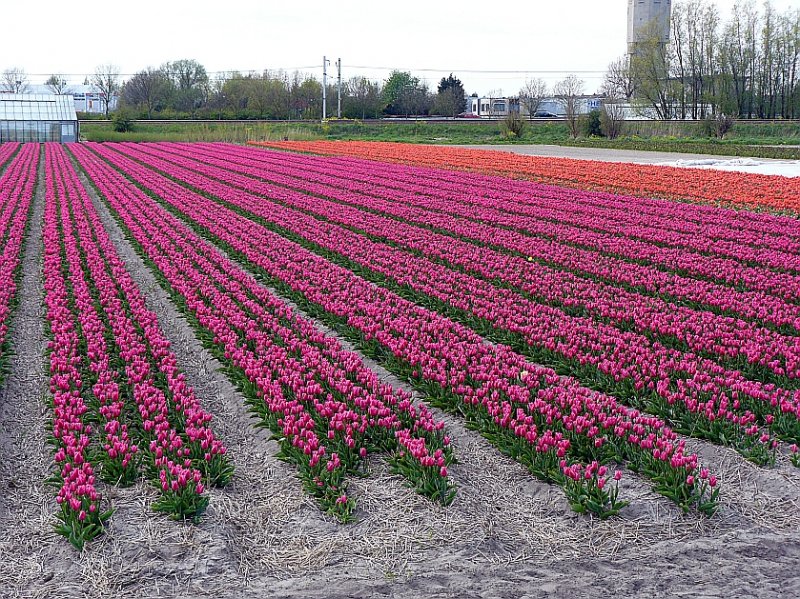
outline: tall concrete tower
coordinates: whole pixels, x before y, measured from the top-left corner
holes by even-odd
[[[642,34],[651,24],[656,27],[664,44],[669,43],[670,37],[671,11],[671,0],[628,0],[628,29],[627,38],[629,55],[634,52],[636,44],[642,40]]]

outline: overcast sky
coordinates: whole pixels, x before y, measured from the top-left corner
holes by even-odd
[[[552,81],[574,72],[586,82],[586,92],[598,89],[608,63],[626,51],[627,0],[532,0],[525,2],[406,0],[395,2],[360,0],[339,2],[246,0],[218,1],[144,0],[97,2],[66,2],[62,0],[5,0],[0,8],[0,70],[19,66],[27,72],[31,83],[43,83],[50,73],[64,73],[70,83],[79,83],[100,64],[113,63],[126,75],[173,59],[195,58],[214,76],[216,71],[277,69],[304,70],[321,78],[323,54],[332,60],[329,72],[335,74],[335,60],[341,56],[343,79],[360,74],[383,81],[393,68],[409,70],[433,86],[451,71],[465,83],[466,92],[515,94],[527,77],[541,76]],[[772,0],[779,12],[800,5],[800,0]],[[735,0],[717,0],[723,19],[727,19]]]

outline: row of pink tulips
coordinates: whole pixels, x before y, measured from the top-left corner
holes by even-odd
[[[10,160],[17,152],[22,146],[21,144],[14,142],[9,142],[0,145],[0,174],[8,166],[7,164]]]
[[[668,302],[704,308],[780,327],[791,327],[790,332],[796,334],[800,329],[800,306],[765,291],[752,291],[659,269],[651,265],[640,264],[611,255],[604,255],[596,251],[578,248],[545,238],[525,235],[520,232],[492,226],[443,213],[429,211],[408,203],[356,191],[340,190],[336,186],[326,185],[324,196],[336,201],[379,212],[384,215],[416,227],[428,228],[484,248],[492,248],[561,270],[567,270],[581,277],[606,282],[615,287],[627,287],[636,292],[659,296]],[[260,178],[302,191],[308,189],[307,176],[284,165],[271,165],[269,169],[257,168],[256,172]],[[219,153],[215,156],[201,150],[201,160],[227,160],[228,169],[238,169],[242,159],[229,154],[228,146],[216,145]],[[187,147],[179,144],[160,144],[158,149],[183,156],[192,156]],[[282,155],[278,154],[272,161],[278,161]],[[253,150],[235,150],[261,153]],[[141,150],[150,151],[145,145]]]
[[[242,387],[254,386],[259,403],[254,404],[266,421],[284,441],[282,454],[297,464],[307,489],[320,500],[322,506],[344,520],[349,518],[356,503],[346,495],[346,473],[363,469],[370,450],[393,451],[393,464],[420,492],[446,504],[452,499],[454,490],[446,469],[452,454],[443,427],[424,406],[413,406],[409,394],[381,383],[356,355],[343,349],[337,341],[294,313],[288,306],[182,224],[86,151],[79,149],[74,152],[144,252],[205,331],[212,334],[227,360],[242,373]]]
[[[515,205],[557,205],[566,211],[584,214],[595,214],[617,221],[651,225],[657,228],[695,234],[713,239],[739,240],[754,246],[788,250],[800,241],[800,224],[792,217],[712,206],[594,191],[577,190],[498,176],[460,171],[456,173],[439,168],[413,167],[383,161],[381,171],[387,173],[385,184],[390,187],[412,185],[422,194],[431,195],[443,188],[472,193],[481,197],[504,200],[512,195]],[[375,176],[375,162],[348,156],[317,157],[307,154],[302,157],[305,164],[315,164],[329,169],[331,164],[342,165],[357,178],[360,174]],[[232,155],[257,160],[271,161],[272,152],[261,153],[250,148],[229,145],[225,147]],[[197,151],[206,148],[218,152],[221,144],[192,144]],[[291,159],[284,153],[284,159]]]
[[[66,267],[62,253],[58,201],[55,190],[56,176],[47,169],[44,230],[44,282],[46,313],[51,339],[48,343],[50,380],[49,388],[53,407],[53,436],[56,446],[55,461],[59,465],[61,484],[56,500],[60,505],[58,530],[78,548],[83,548],[84,543],[102,533],[104,521],[110,516],[110,511],[101,510],[101,497],[97,489],[95,470],[89,458],[88,447],[94,431],[86,416],[89,409],[83,398],[84,381],[82,372],[85,368],[86,357],[81,350],[82,343],[86,343],[86,355],[91,351],[92,361],[90,368],[97,372],[100,386],[93,393],[110,398],[113,394],[109,375],[104,376],[104,369],[108,360],[105,354],[105,340],[99,330],[100,324],[93,308],[93,302],[87,300],[81,293],[86,287],[81,277],[74,275],[69,286],[65,274]],[[119,420],[107,413],[103,416],[106,422]],[[81,310],[81,323],[73,310]]]
[[[512,195],[501,201],[494,201],[501,208],[480,208],[466,204],[460,199],[474,197],[474,193],[450,194],[443,198],[436,198],[402,189],[398,190],[373,184],[371,194],[392,202],[405,204],[416,208],[420,218],[436,219],[447,216],[493,229],[541,239],[548,239],[581,249],[588,249],[603,254],[641,262],[661,270],[675,271],[757,291],[786,296],[792,299],[800,299],[800,274],[793,271],[800,257],[789,254],[751,249],[760,255],[770,268],[724,256],[708,255],[678,247],[667,247],[614,234],[595,231],[585,226],[567,224],[562,220],[545,220],[504,212],[502,207],[515,202]],[[300,179],[323,184],[330,188],[364,193],[364,184],[350,179],[350,169],[330,167],[324,175],[306,170]],[[264,174],[270,177],[282,173],[282,165],[276,164]],[[380,175],[384,166],[371,162],[373,174]]]
[[[170,163],[170,173],[188,182],[199,174],[225,182],[205,190],[230,199],[233,186],[321,216],[329,220],[422,253],[427,257],[440,260],[491,281],[497,279],[532,296],[535,300],[572,311],[580,307],[585,315],[600,319],[620,327],[678,340],[689,350],[728,362],[738,359],[732,366],[738,368],[756,365],[754,376],[764,373],[762,378],[796,379],[800,374],[800,338],[787,336],[746,321],[669,303],[661,299],[641,295],[490,249],[480,247],[374,213],[324,199],[325,185],[306,184],[302,193],[255,180],[262,172],[252,167],[242,167],[221,157],[203,156],[202,162],[160,150],[160,146],[125,147],[129,154],[152,162],[152,157]],[[246,202],[249,196],[241,194]]]
[[[78,546],[102,531],[102,521],[109,513],[98,513],[96,490],[88,511],[83,502],[71,500],[83,495],[70,475],[85,463],[108,482],[131,483],[138,475],[141,465],[162,491],[154,507],[176,518],[198,518],[208,503],[204,484],[225,484],[232,473],[225,448],[208,426],[212,416],[203,410],[182,374],[153,313],[145,307],[144,300],[117,253],[61,145],[46,144],[47,200],[45,230],[46,268],[45,286],[53,337],[51,344],[51,371],[54,377],[67,373],[66,384],[51,384],[54,395],[54,437],[58,446],[55,458],[61,469],[62,488],[58,497],[61,506],[59,530]],[[102,434],[84,423],[80,428],[60,423],[64,414],[75,414],[82,423],[87,417],[102,424]],[[62,329],[70,333],[63,341],[59,335]],[[85,388],[91,391],[87,396],[80,391]],[[94,480],[94,471],[85,476]]]
[[[512,212],[519,206],[556,207],[567,215],[572,213],[599,218],[610,223],[628,223],[650,227],[654,230],[672,231],[692,235],[699,239],[735,241],[759,248],[766,248],[795,253],[800,250],[800,227],[794,219],[694,204],[634,197],[603,192],[591,192],[547,185],[488,175],[461,173],[454,177],[452,173],[440,169],[414,168],[388,163],[381,184],[391,187],[408,188],[425,195],[447,194],[449,189],[473,195],[464,199],[470,203],[482,203],[483,198],[501,200],[490,205]],[[341,164],[357,177],[375,176],[374,163],[348,157],[339,157],[321,161],[320,166],[333,162]],[[239,150],[239,146],[229,146],[239,153],[253,159],[257,156],[251,151]]]
[[[0,148],[0,167],[8,160],[12,159],[0,176],[0,383],[3,379],[6,356],[7,337],[12,310],[16,295],[18,277],[25,231],[29,219],[33,196],[36,184],[36,173],[39,162],[38,148],[34,146],[26,146],[16,154],[18,144],[3,144]]]
[[[800,244],[798,240],[728,227],[689,226],[681,219],[666,220],[661,215],[643,215],[629,208],[612,213],[589,202],[575,202],[576,198],[597,195],[571,189],[528,184],[527,193],[504,193],[491,186],[497,179],[487,177],[480,187],[465,183],[460,175],[439,176],[435,179],[420,177],[416,170],[393,165],[377,168],[374,163],[350,159],[340,167],[331,160],[303,157],[291,165],[324,177],[345,178],[340,184],[355,183],[360,190],[385,196],[387,190],[414,194],[416,204],[433,209],[467,215],[483,221],[506,225],[506,216],[523,216],[538,222],[545,228],[548,221],[568,226],[567,231],[577,232],[589,230],[657,245],[682,249],[785,269],[791,264],[794,270],[800,263]],[[512,227],[520,221],[512,220]],[[243,149],[242,153],[255,151]],[[547,231],[543,227],[536,232]]]
[[[249,261],[304,306],[358,339],[365,350],[380,356],[434,398],[473,416],[477,423],[495,442],[502,433],[507,451],[526,462],[538,475],[565,483],[572,466],[559,461],[566,456],[579,460],[625,458],[657,481],[657,489],[685,507],[693,505],[712,512],[717,492],[706,471],[700,471],[696,456],[685,453],[684,444],[659,420],[618,404],[613,398],[583,388],[573,379],[559,377],[554,371],[532,364],[503,345],[493,346],[467,328],[370,283],[225,208],[112,151],[109,146],[92,146],[93,150],[129,176],[191,219],[243,258]],[[599,472],[589,464],[587,486]],[[550,464],[532,456],[546,456]]]
[[[762,416],[761,421],[794,441],[800,440],[800,394],[745,379],[739,372],[724,369],[715,363],[692,354],[669,349],[644,337],[581,317],[569,316],[560,310],[537,304],[516,293],[402,250],[373,241],[348,230],[278,204],[264,202],[262,197],[240,191],[198,173],[170,165],[170,175],[206,193],[218,196],[329,251],[346,258],[403,286],[411,287],[425,298],[433,298],[466,314],[470,324],[480,332],[492,336],[495,330],[515,334],[512,338],[500,337],[538,361],[559,362],[574,375],[604,380],[604,390],[644,403],[640,396],[656,401],[650,406],[686,429],[715,440],[725,440],[756,461],[769,462],[773,460],[774,441],[755,427],[756,413]],[[145,160],[147,155],[129,147],[124,151]],[[283,190],[271,190],[281,197],[299,195]],[[309,198],[309,206],[319,202],[319,198]],[[174,186],[168,193],[179,194],[179,188]],[[586,374],[587,365],[596,369]]]

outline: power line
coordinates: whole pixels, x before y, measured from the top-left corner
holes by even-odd
[[[416,72],[475,74],[518,75],[540,75],[569,73],[578,74],[605,74],[605,70],[573,69],[517,69],[513,70],[497,69],[480,69],[432,68],[428,67],[416,68],[410,67],[388,66],[346,65],[348,69],[363,70],[390,71],[394,70]],[[235,73],[249,75],[280,71],[286,72],[315,70],[319,69],[319,65],[299,66],[256,69],[229,69],[208,71],[209,75],[217,76],[208,78],[216,80],[224,80],[225,76]],[[96,72],[86,72],[82,73],[55,73],[64,77],[89,77],[94,76]],[[50,77],[53,73],[25,73],[29,77]],[[132,77],[140,73],[118,73],[119,77]]]
[[[472,74],[516,74],[520,75],[529,74],[561,74],[565,73],[584,74],[603,74],[607,71],[595,70],[555,69],[542,70],[540,69],[516,70],[497,70],[475,69],[458,69],[450,68],[446,69],[428,68],[417,68],[352,65],[348,65],[348,68],[364,70],[398,70],[416,72],[455,73],[461,74],[465,73]]]

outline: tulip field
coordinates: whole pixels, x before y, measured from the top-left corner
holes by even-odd
[[[664,203],[645,200],[639,196],[665,198],[724,206],[796,211],[800,208],[800,190],[795,182],[786,177],[718,171],[707,172],[674,167],[617,163],[598,163],[590,160],[529,156],[475,149],[464,149],[452,146],[411,146],[407,144],[386,142],[289,141],[285,142],[250,142],[257,145],[314,154],[378,159],[382,161],[427,167],[451,169],[602,191],[607,190],[636,197],[637,204],[662,212]],[[715,221],[715,209],[709,207],[694,209],[695,213]],[[746,212],[733,217],[740,218],[749,225],[753,218]],[[676,207],[666,212],[681,211]]]
[[[133,511],[120,498],[133,498],[164,531],[174,523],[189,537],[225,513],[259,511],[257,501],[235,499],[245,484],[266,502],[260,483],[298,490],[297,510],[313,511],[329,541],[347,527],[374,526],[368,480],[377,475],[387,489],[409,489],[394,517],[414,519],[421,509],[444,530],[486,498],[478,513],[496,509],[488,497],[520,495],[535,514],[539,493],[553,493],[549,510],[561,510],[555,534],[649,526],[664,513],[698,531],[737,526],[774,506],[782,515],[776,529],[800,517],[789,491],[800,485],[800,225],[792,211],[800,207],[800,185],[783,177],[605,164],[464,150],[355,142],[280,142],[263,147],[211,143],[1,144],[0,159],[0,389],[19,379],[15,327],[32,286],[41,289],[42,354],[40,427],[47,476],[41,479],[46,525],[88,556],[121,535]],[[174,338],[176,325],[217,364],[233,398],[221,412],[202,382],[207,373]],[[536,491],[481,488],[474,482],[494,473],[474,458],[476,443]],[[267,474],[249,474],[241,456],[255,442]],[[747,477],[770,482],[775,501],[748,488]],[[38,243],[41,253],[35,273],[23,260]],[[178,325],[165,321],[166,306],[182,319]],[[517,522],[522,512],[516,506],[501,518]],[[229,421],[240,409],[247,420]]]

